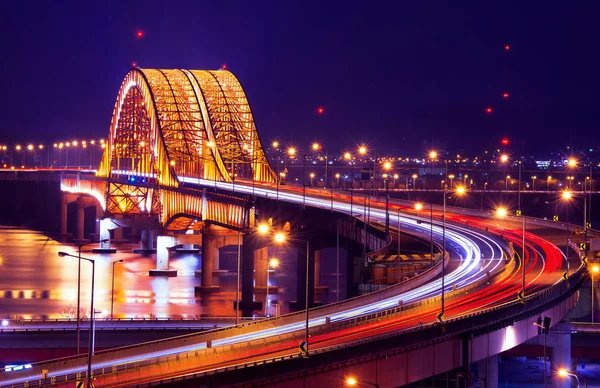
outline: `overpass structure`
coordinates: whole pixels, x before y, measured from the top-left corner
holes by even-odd
[[[195,379],[202,384],[235,385],[245,380],[249,386],[268,384],[291,386],[312,381],[342,381],[350,372],[383,387],[397,386],[462,367],[462,376],[468,379],[468,364],[492,357],[539,334],[533,324],[542,316],[552,317],[552,325],[560,322],[577,302],[577,290],[586,275],[585,261],[577,259],[569,272],[569,259],[555,245],[529,232],[519,256],[512,247],[523,245],[520,228],[476,215],[436,210],[426,215],[416,213],[401,202],[391,204],[405,233],[432,235],[448,254],[418,278],[375,292],[331,305],[311,309],[310,314],[300,313],[94,353],[92,369],[96,386],[126,386]],[[157,275],[170,275],[166,248],[177,243],[190,244],[196,235],[203,240],[203,288],[216,292],[210,281],[212,256],[217,235],[244,240],[244,265],[248,268],[242,288],[242,300],[251,303],[252,273],[252,237],[259,219],[295,238],[310,239],[304,234],[307,209],[317,209],[330,224],[328,228],[339,231],[338,220],[350,218],[341,234],[372,254],[392,249],[393,240],[369,224],[389,221],[388,205],[331,191],[279,186],[279,179],[269,165],[257,133],[248,101],[238,80],[228,71],[153,70],[135,68],[125,77],[117,98],[104,155],[97,172],[63,172],[60,188],[65,192],[63,211],[70,198],[85,207],[90,198],[95,199],[103,220],[99,225],[100,238],[110,239],[108,231],[130,223],[145,224],[142,249],[153,249],[152,231],[162,234],[157,239]],[[30,368],[0,372],[0,385],[9,387],[66,386],[86,376],[86,357],[81,355],[34,364]],[[552,363],[567,366],[569,358],[564,343]],[[312,257],[298,276],[310,279]],[[450,273],[444,272],[449,259],[457,262]],[[491,372],[486,387],[495,387]],[[108,241],[101,244],[101,249],[111,249]],[[307,245],[307,258],[314,256]],[[292,205],[301,211],[289,212]]]

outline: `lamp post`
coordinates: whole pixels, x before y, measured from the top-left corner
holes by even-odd
[[[290,238],[290,237],[281,232],[277,232],[274,237],[275,242],[279,243],[283,243],[287,240],[295,241],[306,242],[306,271],[305,294],[305,336],[306,350],[304,354],[305,358],[309,356],[309,268],[309,257],[310,253],[309,248],[309,240],[305,240],[294,237],[295,238]]]
[[[352,154],[349,152],[345,152],[343,157],[349,163],[350,167],[350,176],[348,181],[350,185],[350,214],[352,217],[353,211],[353,188],[354,176],[353,171]]]
[[[592,282],[591,289],[591,323],[595,323],[595,295],[594,291],[595,285],[595,280],[594,275],[599,273],[600,271],[600,267],[598,264],[594,264],[591,269],[591,284]]]
[[[116,263],[122,263],[123,261],[123,259],[119,259],[121,260],[113,261],[112,264],[112,277],[111,296],[111,312],[110,317],[111,315],[111,322],[114,318],[113,312],[114,310],[114,292],[115,266]]]
[[[266,289],[265,310],[265,316],[268,317],[268,308],[269,300],[268,302],[269,290],[269,271],[271,267],[274,269],[278,266],[279,262],[277,258],[272,258],[267,262],[266,279]]]
[[[277,170],[276,191],[276,197],[278,200],[279,196],[279,188],[281,176],[280,169],[280,159],[279,146],[279,142],[277,141],[273,141],[272,144],[273,148],[276,150],[277,154]]]
[[[522,288],[520,293],[522,296],[524,303],[525,291],[525,267],[526,231],[526,217],[523,215],[521,215],[522,219],[522,255],[521,259],[522,263],[521,262],[522,272]],[[500,218],[505,218],[508,213],[507,209],[503,207],[496,208],[496,215]]]
[[[397,241],[398,239],[397,246],[397,261],[396,259],[397,265],[397,274],[398,282],[402,281],[401,280],[400,275],[400,250],[401,234],[400,213],[400,208],[398,208],[397,211]]]
[[[575,374],[570,372],[566,369],[565,368],[561,368],[557,372],[559,376],[564,378],[569,377],[574,377],[576,380],[576,387],[578,388],[580,387],[580,383],[579,376]],[[587,388],[587,378],[583,375],[584,381],[584,387]]]
[[[90,320],[90,327],[88,337],[89,337],[88,352],[87,380],[87,388],[92,388],[92,378],[91,374],[92,368],[92,358],[94,351],[94,324],[95,320],[94,305],[94,289],[95,267],[95,261],[91,259],[86,258],[79,256],[72,255],[68,253],[62,251],[57,253],[59,257],[70,257],[77,258],[79,262],[83,260],[89,261],[92,265],[91,292]]]
[[[236,299],[236,311],[235,324],[238,325],[239,323],[239,306],[240,302],[239,298],[240,284],[240,279],[241,273],[240,275],[241,267],[241,231],[238,230],[237,237],[237,276]]]
[[[434,204],[430,203],[430,255],[433,265],[433,205]],[[416,203],[415,206],[415,211],[419,211],[423,210],[423,204],[421,203]]]
[[[532,191],[535,191],[535,180],[538,178],[535,176],[533,176],[531,177],[532,181]]]
[[[81,268],[81,251],[82,247],[87,245],[94,244],[94,242],[88,242],[90,243],[78,244],[78,271],[77,294],[77,299],[76,326],[77,348],[77,354],[81,353],[80,352],[80,302]],[[103,243],[109,241],[109,239],[104,239],[99,241],[99,243]],[[89,313],[93,315],[93,310]]]
[[[389,234],[389,173],[388,173],[391,168],[392,168],[392,164],[389,162],[385,162],[384,165],[384,169],[387,173],[383,174],[385,190],[386,204],[386,210],[385,229],[385,233],[387,237]]]

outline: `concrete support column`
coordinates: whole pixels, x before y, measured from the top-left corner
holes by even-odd
[[[565,368],[571,371],[571,345],[570,322],[562,321],[551,328],[547,338],[547,346],[552,348],[549,369],[550,371],[557,371],[558,369]],[[558,376],[553,372],[551,379],[551,388],[570,388],[572,382],[570,378],[562,378]]]
[[[100,242],[100,248],[94,248],[91,250],[95,253],[116,253],[116,248],[111,248],[110,241],[110,231],[115,225],[110,218],[102,218],[99,222],[99,237],[100,241],[108,240],[104,242]]]
[[[118,227],[114,229],[114,240],[118,242],[121,242],[123,239],[123,229],[122,227]]]
[[[102,207],[97,205],[95,208],[96,212],[95,213],[95,233],[98,237],[100,234],[100,222],[103,216],[104,211],[103,211]]]
[[[84,239],[85,233],[84,235],[85,215],[85,205],[78,201],[77,204],[77,217],[76,222],[77,220],[76,229],[76,240],[80,241]]]
[[[314,300],[314,279],[315,281],[314,273],[315,249],[311,246],[309,246],[308,257],[308,269],[307,266],[307,257],[306,242],[302,241],[295,244],[295,248],[297,249],[297,301],[289,301],[290,308],[301,310],[306,308],[307,301],[306,300],[306,287],[307,275],[308,277],[308,306],[311,307],[315,305]]]
[[[485,382],[485,388],[498,388],[498,355],[494,355],[487,358],[478,362],[478,373],[479,377]]]
[[[162,276],[173,277],[177,276],[177,271],[169,269],[169,264],[170,248],[174,247],[177,244],[175,236],[157,236],[157,269],[150,269],[149,274],[151,276]]]
[[[60,223],[60,234],[62,238],[66,238],[67,232],[67,227],[68,207],[68,203],[66,199],[65,193],[61,194]]]
[[[255,278],[254,287],[254,291],[265,291],[267,286],[266,281],[267,276],[268,256],[268,247],[264,247],[254,251],[254,280]]]
[[[323,250],[315,251],[314,262],[314,287],[315,293],[320,294],[328,292],[328,286],[322,286],[320,282],[321,270],[321,258]]]
[[[258,302],[254,302],[254,251],[256,247],[256,236],[249,234],[245,234],[243,237],[242,256],[241,263],[241,296],[240,309],[243,316],[251,316],[254,309],[261,309],[262,304]]]
[[[213,266],[215,258],[215,254],[218,255],[218,236],[210,231],[210,227],[206,226],[202,233],[202,250],[201,263],[202,267],[201,286],[196,288],[197,291],[204,292],[218,292],[221,287],[213,285]],[[183,246],[190,245],[193,249],[193,244],[187,244]]]
[[[136,249],[132,249],[133,253],[150,254],[156,252],[156,250],[154,247],[154,234],[152,230],[148,227],[144,228],[146,229],[141,230],[140,237],[140,248]]]

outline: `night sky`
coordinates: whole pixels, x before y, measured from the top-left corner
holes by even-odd
[[[134,61],[142,68],[218,69],[223,63],[239,78],[249,98],[261,140],[305,145],[314,140],[321,141],[333,153],[365,141],[381,152],[418,155],[430,146],[473,153],[498,147],[503,136],[510,138],[512,147],[527,151],[564,151],[568,145],[581,149],[599,148],[600,30],[597,23],[600,7],[591,2],[496,1],[494,6],[487,1],[345,1],[341,2],[281,1],[3,1],[0,7],[2,57],[0,141],[48,141],[106,137],[118,87]],[[144,31],[143,39],[135,37],[138,30]],[[321,116],[316,111],[321,105],[325,111]]]

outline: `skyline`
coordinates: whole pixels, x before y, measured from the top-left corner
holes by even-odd
[[[600,122],[593,112],[599,80],[589,77],[600,54],[594,43],[600,35],[593,27],[592,9],[522,4],[517,8],[478,4],[466,9],[453,8],[451,4],[438,3],[435,7],[419,4],[392,4],[385,11],[362,4],[342,7],[340,3],[314,4],[187,4],[186,9],[210,16],[201,23],[181,23],[180,14],[160,2],[151,2],[144,9],[113,3],[97,5],[69,2],[65,5],[39,4],[34,8],[19,4],[3,4],[3,48],[11,54],[3,64],[4,82],[0,98],[7,114],[1,137],[29,136],[31,140],[88,136],[106,137],[118,87],[134,61],[141,68],[169,68],[216,69],[225,64],[244,84],[263,144],[272,140],[306,142],[317,140],[341,149],[340,138],[362,140],[387,153],[405,153],[416,145],[465,151],[464,142],[478,148],[495,147],[503,136],[511,139],[513,148],[564,152],[567,145],[573,144],[576,151],[600,146],[592,133]],[[223,19],[228,20],[228,30],[221,29]]]

